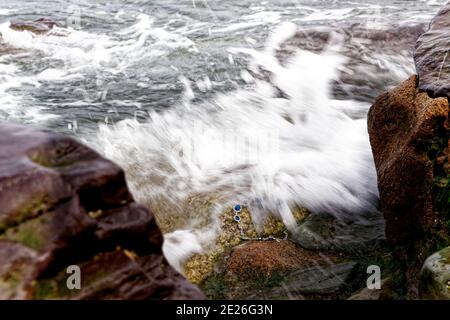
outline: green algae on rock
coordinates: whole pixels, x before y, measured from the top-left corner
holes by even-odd
[[[251,239],[264,238],[277,238],[281,239],[285,238],[288,231],[281,221],[269,215],[261,224],[262,226],[259,228],[254,224],[251,217],[251,213],[247,207],[243,207],[239,214],[240,220],[238,224],[234,219],[234,212],[232,208],[228,208],[221,213],[220,218],[221,223],[219,234],[215,241],[205,253],[200,254],[196,254],[187,261],[184,265],[184,275],[192,282],[198,284],[202,283],[206,278],[210,276],[213,271],[214,267],[221,255],[235,247]],[[294,217],[299,224],[310,214],[306,209],[300,208],[294,208],[293,213]]]

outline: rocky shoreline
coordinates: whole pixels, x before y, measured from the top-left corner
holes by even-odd
[[[161,249],[163,238],[151,211],[135,203],[126,185],[124,173],[119,167],[73,139],[29,127],[1,124],[0,132],[0,299],[201,299],[205,297],[198,288],[191,284],[169,266],[162,254]],[[82,270],[81,290],[68,290],[66,285],[67,267],[77,264]]]
[[[391,91],[380,96],[370,110],[368,118],[368,127],[377,170],[382,210],[386,220],[386,235],[394,253],[395,261],[404,275],[402,286],[408,298],[450,298],[450,278],[447,248],[450,244],[450,123],[449,118],[450,112],[448,98],[449,67],[446,59],[448,51],[448,26],[450,22],[450,5],[445,5],[431,22],[429,30],[421,36],[417,42],[414,55],[418,76],[413,76]],[[440,251],[442,264],[431,266],[431,260],[424,261],[435,251]]]
[[[116,165],[73,139],[30,127],[0,123],[0,299],[333,299],[450,299],[450,108],[450,65],[448,61],[448,26],[450,22],[450,5],[446,5],[432,21],[427,32],[422,26],[406,27],[397,33],[359,34],[363,37],[376,37],[378,45],[389,44],[392,48],[399,39],[411,44],[420,36],[413,50],[417,73],[395,88],[377,98],[368,114],[368,129],[378,176],[381,212],[367,212],[360,215],[361,220],[343,219],[324,213],[310,213],[299,208],[298,229],[288,231],[276,221],[260,235],[254,230],[250,218],[246,220],[245,232],[254,237],[277,234],[279,238],[266,241],[242,239],[229,209],[223,216],[223,235],[219,238],[215,251],[194,256],[183,266],[185,277],[171,267],[162,254],[163,235],[171,226],[160,221],[160,228],[152,211],[136,203],[128,190],[124,172]],[[289,40],[278,53],[285,56],[292,48],[308,45],[305,39],[319,38],[322,46],[328,41],[328,32],[317,32],[306,36],[301,34]],[[12,28],[40,33],[48,32],[56,24],[43,18],[30,23],[14,23]],[[67,267],[78,265],[83,273],[81,290],[67,290]],[[367,271],[372,264],[382,269],[382,283],[380,291],[366,289]],[[352,46],[351,39],[358,30],[353,28],[343,35],[347,46]],[[338,86],[334,90],[342,95],[345,90]],[[398,37],[405,32],[409,37]],[[373,99],[369,91],[366,98]]]

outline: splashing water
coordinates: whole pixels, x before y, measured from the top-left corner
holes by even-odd
[[[253,73],[270,72],[269,80],[261,80],[255,74],[254,88],[218,95],[209,101],[201,103],[192,103],[192,93],[187,82],[187,95],[183,104],[161,113],[151,112],[149,120],[143,123],[133,120],[124,120],[112,126],[102,125],[93,144],[109,158],[117,162],[126,170],[131,189],[137,200],[155,209],[157,215],[174,213],[182,222],[177,225],[178,231],[166,235],[165,253],[173,265],[180,266],[180,259],[186,259],[190,253],[201,251],[199,246],[206,247],[220,231],[220,214],[225,208],[241,202],[249,207],[254,224],[259,227],[269,214],[280,218],[289,230],[295,229],[296,223],[292,213],[293,208],[302,207],[314,212],[328,212],[337,216],[348,215],[356,217],[363,212],[376,211],[377,198],[376,175],[366,128],[366,120],[352,118],[349,114],[368,111],[368,104],[349,100],[341,101],[331,99],[331,81],[337,78],[345,60],[338,52],[339,41],[332,42],[321,55],[299,49],[283,66],[274,56],[280,44],[297,30],[293,24],[283,24],[268,40],[264,50],[232,49],[233,53],[248,54],[254,63],[249,67]],[[195,219],[197,212],[187,212],[181,204],[195,194],[209,194],[216,200],[206,213],[210,222],[206,225]],[[158,214],[161,203],[172,208]]]

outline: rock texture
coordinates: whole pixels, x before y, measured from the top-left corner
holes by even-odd
[[[443,7],[433,19],[430,24],[429,30],[420,37],[416,44],[414,56],[416,67],[419,77],[419,88],[427,92],[432,97],[450,97],[450,64],[449,49],[450,35],[448,31],[450,27],[450,3]]]
[[[418,283],[421,266],[428,256],[450,244],[450,112],[448,99],[450,95],[450,62],[448,58],[450,37],[448,31],[450,24],[450,4],[446,4],[431,21],[428,31],[421,35],[416,44],[414,56],[418,76],[413,76],[395,89],[380,96],[369,112],[368,127],[378,174],[378,183],[382,208],[386,221],[386,236],[394,251],[395,256],[400,268],[406,275],[402,282],[408,297],[415,298],[419,297]],[[443,294],[429,288],[438,282],[432,279],[437,275],[431,262],[435,260],[437,253],[427,260],[422,270],[420,296],[427,298],[446,298]]]
[[[400,281],[409,298],[448,298],[443,279],[450,277],[447,259],[441,259],[442,249],[450,244],[450,112],[448,98],[450,98],[450,63],[448,55],[450,50],[450,36],[448,32],[450,25],[450,3],[442,8],[430,23],[429,30],[418,39],[415,48],[414,57],[418,76],[413,76],[396,88],[380,96],[370,110],[368,120],[368,127],[377,170],[382,210],[386,220],[386,236],[392,247],[400,269],[406,276]],[[421,275],[418,274],[425,260]],[[439,251],[427,259],[432,253]],[[420,278],[420,292],[418,288]]]
[[[358,256],[350,256],[342,253],[323,250],[319,251],[308,250],[289,240],[281,240],[279,241],[250,241],[240,244],[221,256],[213,271],[200,286],[208,297],[216,299],[345,299],[365,287],[366,268],[370,264],[382,265],[382,261],[378,260],[376,254],[365,260]],[[387,298],[388,294],[382,297]]]
[[[417,297],[417,273],[426,257],[439,247],[449,242],[449,185],[449,138],[450,134],[449,105],[446,98],[433,99],[417,88],[417,77],[413,76],[396,88],[380,96],[369,111],[368,126],[378,177],[378,185],[380,193],[381,207],[386,220],[386,236],[403,268],[405,268],[410,297]]]
[[[24,21],[26,20],[19,21],[14,21],[10,22],[10,29],[17,31],[26,31],[30,32],[35,35],[43,35],[47,33],[52,30],[55,26],[59,26],[56,22],[46,18],[42,18],[32,21]],[[21,52],[21,48],[16,48],[5,42],[1,33],[0,34],[0,55],[17,53]]]
[[[270,276],[278,272],[287,272],[308,266],[312,266],[316,264],[326,265],[336,261],[339,259],[332,255],[328,255],[306,250],[292,242],[288,240],[280,241],[249,241],[233,248],[227,257],[225,270],[227,277],[238,280],[250,279],[259,276]]]
[[[58,299],[62,298],[89,299],[200,299],[205,297],[197,287],[189,283],[169,266],[161,253],[162,235],[151,212],[135,203],[128,190],[123,171],[114,164],[72,139],[27,127],[1,124],[0,129],[0,240],[0,299]],[[82,290],[68,290],[66,283],[67,276],[66,269],[70,265],[77,265],[81,268]]]
[[[450,300],[450,247],[448,247],[434,254],[427,259],[421,271],[420,284],[420,298],[430,300],[443,299]]]
[[[35,34],[43,34],[53,29],[53,27],[58,25],[56,22],[49,19],[43,18],[42,18],[32,21],[12,21],[10,24],[10,28],[17,31],[27,31],[31,32]]]

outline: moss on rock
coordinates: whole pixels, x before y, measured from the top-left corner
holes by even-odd
[[[28,247],[39,251],[43,249],[49,242],[50,228],[49,224],[51,220],[51,213],[46,213],[35,218],[27,221],[15,227],[10,228],[2,235],[0,237],[1,240],[8,240],[20,243]]]
[[[269,237],[284,238],[287,233],[287,229],[281,221],[269,215],[262,223],[262,227],[259,233],[252,220],[251,213],[247,207],[243,207],[239,214],[240,220],[238,224],[234,219],[235,213],[232,208],[226,209],[220,216],[221,226],[220,233],[211,249],[207,252],[203,254],[196,254],[187,261],[184,266],[184,274],[190,281],[196,284],[201,284],[207,277],[211,275],[215,265],[220,257],[227,251],[250,239],[263,238]],[[301,223],[309,213],[306,209],[296,207],[293,213],[298,222]]]

